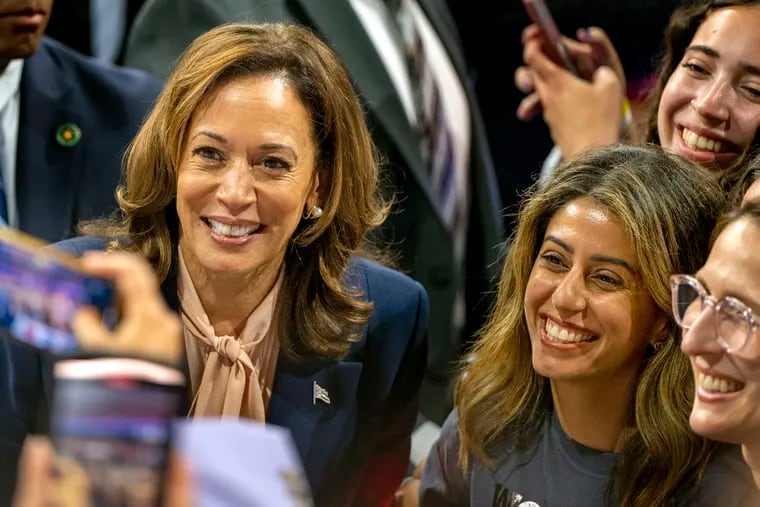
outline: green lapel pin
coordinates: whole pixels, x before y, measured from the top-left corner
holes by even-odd
[[[61,125],[57,128],[55,136],[58,144],[64,147],[72,147],[78,144],[82,136],[82,132],[79,126],[74,123],[69,122]]]

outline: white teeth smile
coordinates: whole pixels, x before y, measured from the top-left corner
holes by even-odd
[[[570,331],[564,328],[561,328],[548,319],[546,319],[545,332],[550,341],[561,343],[576,343],[585,341],[589,341],[592,337],[592,335],[586,334],[582,334]]]
[[[234,225],[226,224],[207,218],[206,221],[211,227],[213,232],[220,235],[237,238],[253,234],[261,227],[261,224],[251,225]]]
[[[683,128],[682,133],[682,138],[687,145],[692,149],[711,152],[720,153],[722,148],[722,142],[701,136],[686,128]]]
[[[697,384],[705,391],[712,392],[729,393],[738,391],[743,388],[743,385],[733,380],[723,379],[700,373],[697,374]]]

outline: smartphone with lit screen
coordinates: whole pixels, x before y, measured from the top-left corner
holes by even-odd
[[[58,472],[85,475],[89,486],[90,505],[97,507],[117,507],[134,506],[157,507],[162,503],[167,458],[172,439],[172,423],[179,413],[184,394],[184,375],[171,367],[139,359],[117,358],[99,358],[95,359],[62,359],[54,365],[54,385],[50,427],[51,438],[60,462],[72,469]]]
[[[107,326],[113,328],[118,318],[115,291],[110,282],[84,273],[78,266],[78,259],[61,252],[30,236],[8,228],[0,228],[0,329],[2,333],[28,345],[56,355],[75,355],[81,351],[70,325],[74,315],[80,307],[89,306],[98,310]]]

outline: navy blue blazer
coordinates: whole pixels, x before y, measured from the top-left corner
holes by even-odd
[[[348,283],[357,288],[374,304],[374,310],[364,333],[342,361],[323,361],[298,366],[281,359],[278,365],[268,412],[268,422],[290,429],[304,466],[317,506],[379,505],[391,495],[407,470],[411,434],[417,414],[418,394],[426,364],[428,308],[427,295],[421,285],[404,275],[363,259],[352,261],[347,277]],[[52,383],[50,358],[41,356],[31,349],[8,340],[0,340],[0,422],[0,491],[9,491],[15,479],[15,463],[25,435],[45,427]],[[61,249],[77,255],[89,250],[103,248],[103,241],[98,238],[74,238],[57,244]],[[176,305],[176,279],[169,279],[161,286],[171,305]],[[329,391],[330,404],[313,399],[314,382]]]
[[[427,388],[437,393],[431,400],[424,400],[422,411],[427,418],[442,424],[452,406],[447,392],[452,370],[451,361],[459,357],[461,346],[484,322],[500,272],[502,243],[505,239],[498,186],[476,97],[470,88],[465,60],[456,31],[456,23],[443,0],[417,0],[445,48],[467,95],[471,133],[467,174],[471,204],[467,224],[467,242],[463,265],[459,262],[451,232],[443,220],[436,199],[429,168],[420,151],[414,126],[410,124],[392,78],[365,27],[348,0],[146,0],[135,19],[128,41],[124,62],[165,77],[174,62],[193,39],[215,26],[231,22],[292,22],[312,28],[340,56],[362,100],[373,140],[383,157],[383,179],[398,193],[393,212],[377,232],[380,243],[390,244],[398,253],[401,268],[424,286],[430,298],[431,314]],[[465,295],[466,319],[461,333],[451,324],[455,303],[459,294]],[[170,22],[172,30],[164,29]]]
[[[109,66],[75,52],[52,39],[44,38],[35,54],[25,60],[20,86],[20,110],[16,167],[16,193],[20,229],[48,241],[58,241],[72,235],[78,221],[107,215],[116,208],[115,191],[121,175],[121,160],[127,145],[131,141],[162,87],[162,82],[142,71]],[[57,128],[67,123],[75,123],[82,131],[81,141],[71,147],[63,146],[56,141]]]

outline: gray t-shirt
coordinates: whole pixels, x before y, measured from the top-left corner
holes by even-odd
[[[465,476],[458,464],[458,449],[459,443],[456,414],[452,412],[447,419],[437,442],[431,450],[423,473],[420,490],[420,506],[426,507],[466,506],[511,507],[588,507],[605,506],[605,490],[616,461],[616,453],[596,451],[575,442],[564,432],[554,412],[548,417],[535,445],[529,450],[509,449],[515,446],[505,440],[496,446],[503,449],[493,471],[487,469],[477,460],[471,457],[470,472]],[[760,501],[749,470],[742,460],[738,448],[731,448],[717,457],[707,468],[698,500],[678,502],[685,506],[733,506],[760,505]]]

